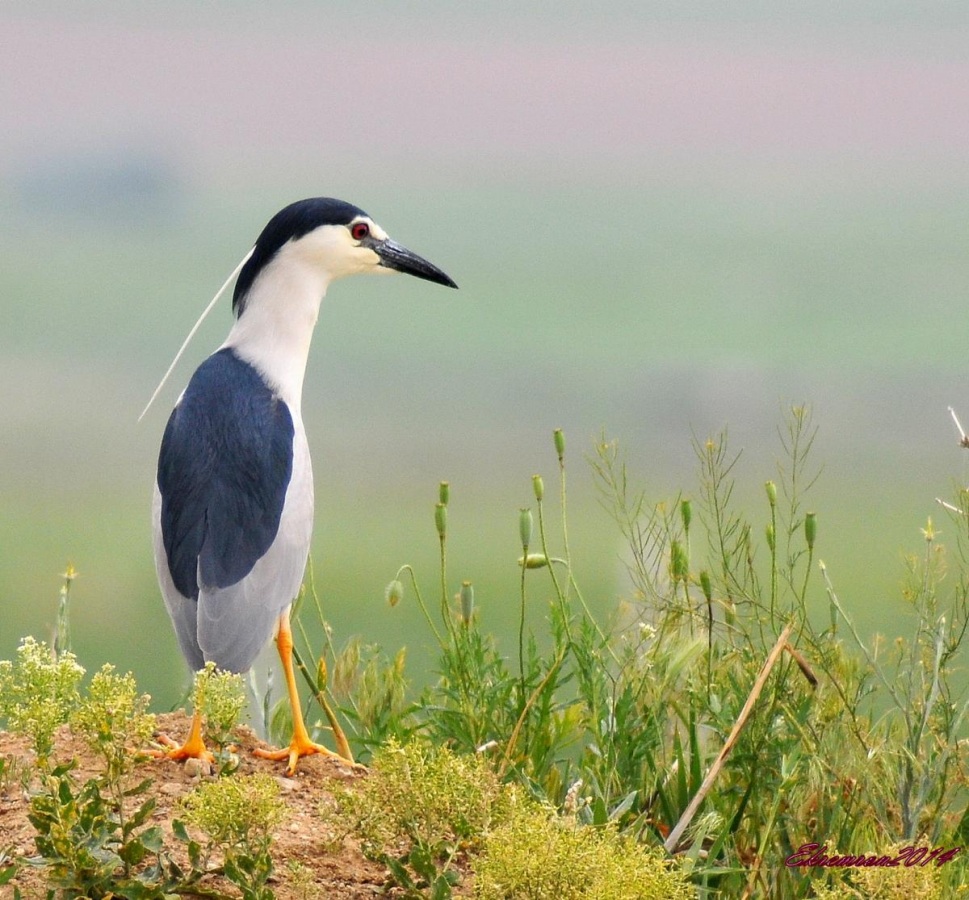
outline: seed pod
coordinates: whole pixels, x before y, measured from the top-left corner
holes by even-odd
[[[446,506],[449,501],[449,482],[445,481],[441,481],[439,485],[439,502]]]
[[[404,589],[403,584],[398,580],[392,580],[387,586],[385,590],[385,597],[387,601],[392,608],[396,606],[403,597]]]
[[[553,435],[554,443],[559,462],[563,462],[565,450],[565,441],[562,429],[555,429]]]
[[[527,569],[535,569],[542,568],[550,564],[548,557],[543,554],[537,553],[533,553],[519,558],[518,562],[519,566],[523,565]]]
[[[805,536],[809,551],[814,549],[817,531],[817,518],[814,512],[806,513],[804,526]]]
[[[328,670],[324,659],[321,655],[318,660],[316,678],[317,689],[318,693],[322,693],[326,690],[328,682]]]
[[[532,479],[533,489],[537,501],[542,502],[544,495],[544,484],[541,475],[535,474]]]
[[[444,503],[440,502],[436,504],[435,513],[435,524],[440,539],[444,539],[447,532],[447,508]]]
[[[766,538],[768,546],[772,553],[775,551],[775,530],[773,524],[768,524],[766,527]]]
[[[777,488],[775,483],[769,480],[765,484],[765,488],[769,504],[772,508],[776,507],[777,499]]]
[[[712,601],[712,584],[710,575],[707,570],[702,570],[699,577],[702,590],[705,598],[708,603]]]
[[[680,504],[680,509],[681,517],[685,531],[688,532],[689,530],[692,518],[692,507],[690,499],[683,499]]]
[[[689,565],[687,552],[681,542],[677,540],[672,540],[670,546],[670,557],[671,573],[674,581],[684,581],[688,578]]]
[[[471,581],[463,581],[461,586],[460,595],[460,603],[462,619],[466,625],[470,623],[474,608],[474,590]]]
[[[531,541],[533,522],[531,510],[527,508],[520,509],[519,527],[522,546],[526,554]]]

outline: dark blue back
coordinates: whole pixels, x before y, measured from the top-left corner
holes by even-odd
[[[226,588],[242,580],[270,547],[278,531],[286,492],[292,474],[294,425],[287,405],[268,387],[254,367],[238,358],[230,348],[218,351],[199,366],[169,420],[160,449],[157,478],[162,501],[161,528],[173,584],[183,596],[198,600],[200,575],[203,586]]]

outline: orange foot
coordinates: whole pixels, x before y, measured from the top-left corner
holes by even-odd
[[[288,748],[276,750],[258,748],[253,751],[254,755],[260,758],[277,761],[282,760],[288,760],[286,772],[287,776],[291,776],[295,773],[298,761],[301,757],[316,754],[320,754],[335,759],[356,769],[366,768],[349,760],[339,754],[320,744],[314,742],[307,737],[303,737],[295,734]]]
[[[201,718],[197,712],[194,717],[189,735],[185,742],[180,745],[166,734],[158,734],[156,740],[169,749],[153,751],[152,755],[159,757],[180,761],[192,758],[201,760],[211,764],[215,763],[215,755],[206,749],[201,733]]]

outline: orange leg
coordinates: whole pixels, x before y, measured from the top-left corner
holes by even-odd
[[[166,735],[159,735],[158,741],[170,749],[158,751],[156,755],[175,760],[184,760],[190,758],[196,758],[212,763],[216,762],[214,755],[206,749],[202,736],[201,723],[201,715],[198,710],[195,710],[189,735],[183,744],[179,745]]]
[[[258,749],[253,753],[262,758],[277,760],[288,759],[287,774],[292,776],[300,757],[317,753],[353,763],[345,737],[336,725],[335,736],[339,746],[347,752],[347,757],[311,740],[305,725],[297,689],[292,657],[293,641],[289,620],[289,610],[280,616],[276,642],[284,672],[293,719],[293,737],[289,748],[274,751]]]

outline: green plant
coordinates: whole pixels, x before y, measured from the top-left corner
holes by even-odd
[[[299,900],[316,900],[317,895],[311,870],[304,864],[296,860],[290,860],[287,864],[287,876],[286,881]]]
[[[274,894],[266,883],[273,874],[274,866],[270,850],[273,830],[282,819],[285,807],[279,798],[279,786],[270,775],[259,774],[218,779],[200,786],[180,801],[179,808],[186,822],[200,829],[209,839],[203,869],[213,851],[223,854],[222,871],[227,879],[240,888],[244,900],[272,900]]]
[[[42,766],[46,764],[53,750],[53,736],[57,728],[66,722],[79,701],[79,685],[84,673],[73,654],[66,652],[56,659],[46,644],[26,636],[18,647],[15,661],[0,660],[0,717],[11,731],[29,737]]]
[[[220,761],[220,769],[224,773],[235,766],[229,749],[233,743],[232,731],[238,725],[247,703],[245,681],[241,675],[229,672],[218,671],[214,663],[210,662],[195,674],[193,685],[193,706],[203,716],[203,735],[206,741],[217,748],[216,758]]]
[[[32,773],[32,767],[27,759],[16,756],[0,756],[0,798],[19,789],[27,789]]]
[[[149,695],[139,694],[133,674],[118,675],[111,664],[106,664],[92,677],[84,699],[71,714],[70,723],[72,731],[81,736],[93,751],[101,757],[105,765],[105,782],[122,790],[125,777],[131,773],[137,760],[137,753],[149,740],[155,730],[155,717],[147,711],[150,700]]]
[[[53,650],[55,657],[60,657],[71,651],[70,615],[69,614],[71,589],[77,573],[73,565],[68,563],[62,576],[63,582],[58,595],[58,605]]]
[[[815,884],[817,900],[940,900],[953,895],[945,885],[944,869],[931,864],[927,866],[905,864],[906,856],[903,851],[899,865],[890,867],[861,867],[847,870],[844,880],[833,885]],[[894,845],[885,849],[888,857],[896,857],[903,849],[902,845]]]
[[[17,875],[18,869],[18,865],[17,861],[7,849],[0,847],[0,887],[7,885]]]
[[[459,878],[455,863],[466,853],[473,852],[503,810],[505,793],[492,769],[479,757],[462,755],[415,740],[402,745],[393,740],[375,754],[368,777],[353,787],[338,787],[333,790],[340,814],[344,817],[368,856],[387,865],[395,883],[413,897],[447,898]],[[324,818],[333,822],[332,811],[324,810]]]
[[[92,679],[82,698],[77,688],[84,671],[68,651],[55,660],[45,645],[27,637],[21,643],[15,663],[0,663],[4,711],[10,726],[29,735],[39,756],[39,771],[31,789],[29,820],[34,828],[38,856],[27,862],[45,869],[49,880],[67,897],[161,900],[177,888],[191,883],[195,875],[184,876],[164,851],[161,828],[149,823],[157,804],[148,794],[151,782],[148,778],[133,784],[131,777],[139,760],[137,752],[151,738],[155,718],[147,712],[149,697],[138,693],[132,674],[117,675],[111,665],[105,665]],[[102,772],[80,783],[75,777],[76,759],[50,766],[55,729],[65,722],[102,759]],[[67,641],[66,604],[61,605],[61,641]],[[2,876],[9,881],[13,876],[6,867]]]
[[[480,854],[472,859],[472,869],[475,875],[474,896],[483,900],[502,900],[509,897],[545,900],[690,900],[696,894],[685,872],[669,862],[661,852],[647,849],[629,836],[620,835],[614,827],[597,828],[580,825],[573,817],[561,816],[521,796],[520,792],[511,792],[509,808],[504,819],[485,836]]]
[[[369,754],[392,738],[402,739],[412,732],[406,718],[413,705],[406,700],[407,682],[405,676],[406,649],[401,647],[392,658],[388,658],[378,647],[363,644],[358,638],[351,638],[335,657],[331,687],[335,697],[347,703],[344,714],[349,722],[360,733],[359,744],[362,754]]]
[[[964,538],[959,543],[960,577],[952,587],[952,596],[943,608],[941,601],[948,574],[949,562],[946,548],[937,541],[937,531],[930,519],[923,530],[924,554],[909,556],[903,594],[914,615],[915,625],[913,637],[899,639],[887,653],[871,647],[860,636],[824,572],[829,599],[865,657],[872,677],[880,683],[889,704],[878,734],[892,737],[885,752],[886,774],[894,786],[900,839],[911,840],[924,835],[931,841],[939,841],[948,815],[963,799],[959,744],[969,706],[964,687],[960,689],[955,661],[969,626],[969,585],[967,581]],[[969,516],[969,506],[960,515]]]
[[[146,800],[132,813],[121,817],[115,796],[105,796],[102,779],[90,779],[78,787],[71,774],[76,764],[72,762],[57,766],[43,778],[43,788],[32,797],[29,819],[36,831],[35,841],[39,856],[36,863],[47,868],[49,879],[63,891],[65,896],[99,900],[118,897],[133,900],[161,900],[165,893],[167,863],[162,851],[162,832],[158,826],[145,827],[154,809],[154,800]],[[124,792],[123,802],[145,793],[147,782],[142,783]]]

